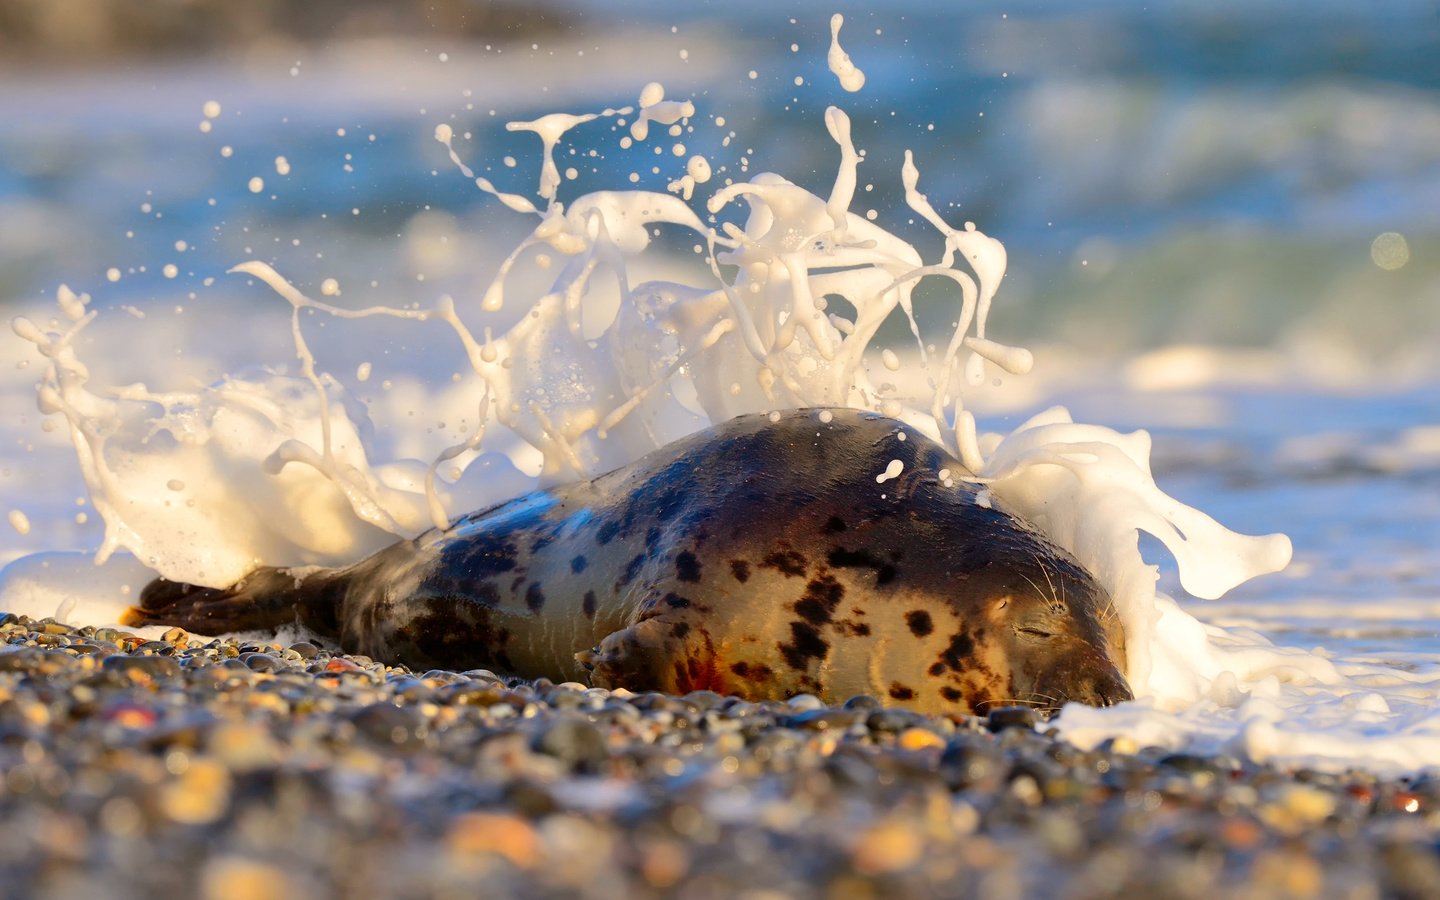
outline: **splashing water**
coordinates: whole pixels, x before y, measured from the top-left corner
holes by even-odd
[[[434,129],[459,171],[510,210],[537,220],[474,304],[443,298],[429,307],[347,309],[307,297],[262,261],[242,262],[233,271],[258,279],[289,303],[299,374],[234,375],[200,390],[163,392],[93,383],[76,338],[97,319],[87,296],[60,288],[60,324],[49,331],[23,318],[13,325],[47,360],[39,394],[42,410],[64,416],[105,534],[98,560],[124,548],[167,579],[228,585],[257,565],[347,564],[394,539],[540,485],[592,477],[699,428],[745,413],[814,405],[856,406],[900,418],[949,447],[993,494],[1076,555],[1110,590],[1126,628],[1134,703],[1111,709],[1066,708],[1058,725],[1084,746],[1123,733],[1138,741],[1333,766],[1352,764],[1362,751],[1372,768],[1417,770],[1440,751],[1440,723],[1427,710],[1435,688],[1420,678],[1275,647],[1263,638],[1202,625],[1156,588],[1157,570],[1140,557],[1139,534],[1150,533],[1174,556],[1186,592],[1214,599],[1247,579],[1285,567],[1291,554],[1285,536],[1239,536],[1159,490],[1149,471],[1149,436],[1076,423],[1057,406],[1006,434],[981,433],[963,398],[993,368],[1023,376],[1034,362],[1029,352],[988,338],[985,321],[1007,269],[1005,247],[970,224],[950,225],[920,190],[920,171],[908,150],[900,174],[908,207],[938,232],[943,247],[935,259],[851,209],[860,161],[846,113],[831,106],[823,122],[839,154],[838,172],[826,197],[769,172],[716,189],[698,212],[688,201],[711,174],[703,157],[692,157],[668,194],[640,190],[598,191],[562,203],[555,150],[569,132],[599,119],[634,116],[629,138],[645,142],[651,124],[681,124],[696,113],[692,102],[666,100],[663,85],[650,84],[635,105],[582,115],[557,114],[507,126],[541,138],[541,163],[535,197],[501,189],[463,162],[448,124]],[[301,325],[316,313],[339,318],[392,317],[420,329],[441,325],[462,348],[474,376],[465,388],[475,428],[429,462],[381,454],[365,409],[323,365]],[[954,326],[943,348],[927,342],[915,315],[914,290],[927,277],[953,285]],[[645,280],[645,271],[675,233],[695,239],[704,251],[687,280]],[[548,291],[515,297],[511,276],[520,260],[543,253],[562,260]],[[917,346],[905,359],[875,343],[879,329],[899,309]],[[871,379],[866,356],[878,350],[887,372],[904,369],[920,392]],[[8,569],[0,591],[35,582],[35,567],[23,560]],[[859,72],[839,48],[837,15],[830,63],[839,79]],[[506,329],[477,324],[519,305],[525,312]],[[1375,722],[1388,722],[1384,740],[1363,739]]]

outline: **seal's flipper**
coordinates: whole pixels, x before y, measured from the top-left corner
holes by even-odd
[[[748,665],[722,655],[706,628],[693,626],[683,617],[672,613],[652,616],[606,636],[595,648],[575,654],[575,658],[586,671],[592,686],[608,688],[622,687],[636,691],[652,690],[681,695],[696,690],[708,690],[724,694],[742,693],[753,699],[779,699],[787,696],[784,685],[756,685],[745,681]]]
[[[306,571],[264,567],[254,571],[229,588],[210,588],[157,578],[143,589],[137,606],[130,607],[121,618],[121,624],[132,627],[151,625],[172,625],[203,634],[217,634],[240,631],[271,630],[290,624],[301,624],[324,635],[333,636],[336,632],[336,610],[345,590],[345,585],[328,570]]]

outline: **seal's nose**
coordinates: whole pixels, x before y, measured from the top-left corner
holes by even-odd
[[[1125,678],[1117,671],[1112,668],[1108,671],[1086,680],[1073,698],[1079,702],[1098,707],[1105,707],[1134,699],[1133,694]]]
[[[1035,693],[1057,708],[1069,701],[1099,707],[1112,706],[1135,698],[1123,674],[1111,660],[1088,645],[1072,646],[1069,651],[1058,656],[1036,685]]]

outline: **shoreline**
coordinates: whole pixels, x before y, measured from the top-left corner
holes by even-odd
[[[1171,896],[1419,896],[1440,893],[1440,779],[1296,771],[1152,748],[1083,751],[1035,727],[1029,710],[997,710],[988,718],[923,716],[860,697],[830,708],[807,696],[784,703],[750,703],[705,692],[675,697],[506,678],[484,671],[422,673],[300,644],[194,639],[177,629],[151,641],[116,629],[68,626],[0,612],[0,828],[8,882],[19,896],[138,896],[182,889],[208,898],[366,894],[381,896],[738,896],[1108,896],[1140,890]]]

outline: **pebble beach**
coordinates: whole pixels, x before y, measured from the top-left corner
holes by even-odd
[[[783,703],[752,703],[707,692],[676,696],[519,680],[483,670],[416,672],[311,644],[199,638],[174,629],[155,641],[112,628],[82,627],[4,614],[0,621],[0,843],[6,896],[263,898],[268,897],[851,897],[910,896],[1419,897],[1440,895],[1440,779],[1286,771],[1225,756],[1207,758],[1116,741],[1088,753],[1060,740],[1028,708],[997,709],[986,718],[921,716],[859,696],[834,707],[804,695]]]

